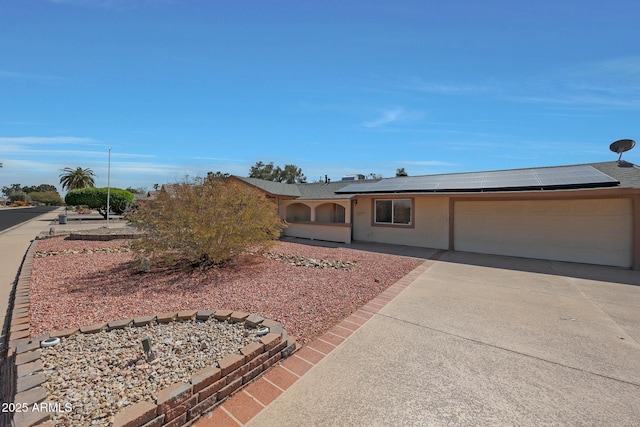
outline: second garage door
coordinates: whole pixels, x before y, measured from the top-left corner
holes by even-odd
[[[456,201],[454,207],[454,250],[513,256],[626,267],[630,267],[632,259],[632,204],[630,199],[587,199],[579,200],[469,201]]]

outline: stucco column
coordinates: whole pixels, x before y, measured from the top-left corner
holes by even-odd
[[[632,247],[632,270],[640,270],[640,195],[634,195],[632,199],[632,228],[633,232]]]
[[[347,202],[349,203],[341,204],[345,209],[345,223],[349,224],[350,222],[351,224],[351,209],[352,203],[351,201]]]
[[[310,220],[311,222],[315,222],[316,220],[316,207],[318,206],[310,206],[311,211],[310,214]]]

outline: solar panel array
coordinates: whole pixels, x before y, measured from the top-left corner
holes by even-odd
[[[517,190],[535,190],[565,188],[581,188],[611,186],[618,185],[619,181],[588,165],[510,170],[421,176],[391,178],[371,183],[353,183],[335,192],[348,194],[363,193],[442,192]]]

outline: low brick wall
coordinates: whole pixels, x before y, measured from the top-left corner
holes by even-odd
[[[140,233],[125,233],[101,234],[95,233],[77,232],[72,232],[68,234],[70,240],[77,240],[100,241],[109,241],[113,240],[124,239],[131,240],[141,238],[143,235]]]
[[[251,382],[272,366],[298,349],[298,344],[289,337],[279,322],[244,312],[221,309],[213,310],[186,310],[178,312],[164,313],[51,332],[37,337],[30,337],[29,305],[29,285],[32,262],[37,241],[34,241],[28,250],[14,289],[11,322],[9,326],[7,355],[2,367],[3,372],[2,399],[10,409],[0,414],[0,424],[21,427],[40,425],[53,426],[53,413],[66,410],[63,403],[50,400],[43,385],[46,381],[40,350],[40,342],[51,337],[63,338],[79,333],[95,333],[100,331],[147,325],[154,322],[161,323],[192,320],[206,321],[212,317],[220,321],[243,323],[246,328],[268,327],[270,331],[256,342],[239,349],[238,353],[227,355],[211,366],[194,373],[188,383],[176,383],[160,391],[155,402],[141,402],[125,409],[115,417],[114,426],[138,427],[167,426],[175,427],[190,425],[197,419],[226,400],[229,396]]]

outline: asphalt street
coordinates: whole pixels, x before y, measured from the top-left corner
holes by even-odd
[[[6,208],[0,209],[0,233],[10,228],[32,219],[38,216],[59,208],[54,206],[36,206],[38,207]]]

